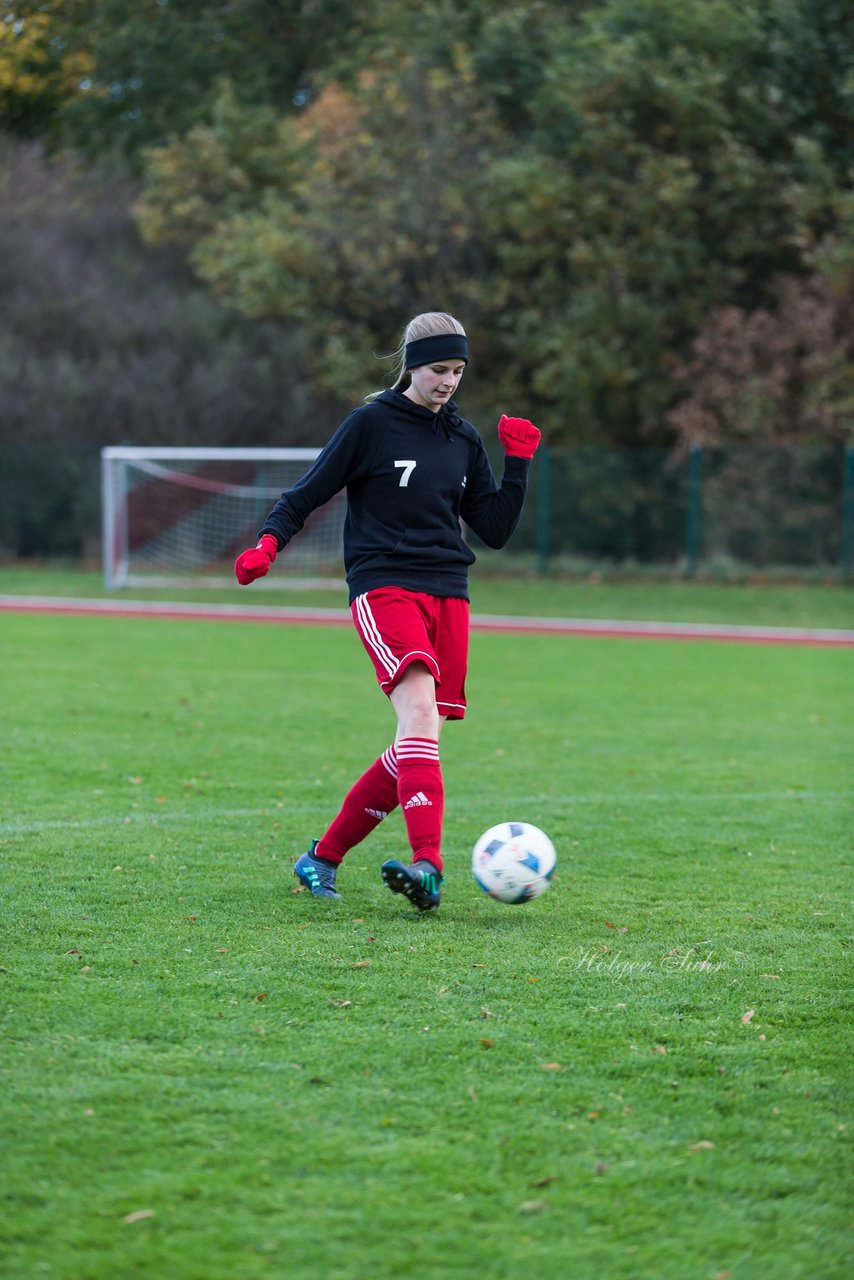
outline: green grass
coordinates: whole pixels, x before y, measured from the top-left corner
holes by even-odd
[[[583,578],[497,577],[476,567],[472,577],[472,608],[477,613],[518,615],[837,628],[854,629],[854,586],[799,582],[746,581],[736,584],[682,579],[615,581],[594,576]],[[272,575],[249,588],[209,589],[134,588],[115,593],[113,598],[178,600],[238,604],[248,608],[274,605],[346,608],[345,589],[304,590],[288,585],[276,568]],[[102,576],[97,571],[66,567],[20,564],[0,566],[0,594],[31,594],[90,597],[105,597]]]
[[[849,1275],[850,989],[847,863],[854,824],[851,651],[475,633],[467,721],[445,730],[447,894],[438,917],[421,917],[380,885],[378,864],[403,850],[399,813],[350,856],[339,878],[345,901],[323,904],[295,891],[290,862],[331,815],[350,780],[390,739],[392,719],[354,634],[346,630],[4,615],[0,637],[3,675],[3,878],[0,1273],[16,1280],[191,1280],[447,1278],[829,1280]],[[469,850],[483,828],[512,816],[538,822],[558,846],[558,876],[546,897],[517,909],[486,900],[468,875]]]

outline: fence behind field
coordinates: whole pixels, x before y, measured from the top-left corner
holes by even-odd
[[[512,544],[515,555],[527,554],[542,573],[578,562],[595,564],[680,567],[688,575],[709,567],[833,569],[850,579],[854,547],[854,449],[696,448],[679,458],[664,450],[543,449],[533,467],[528,503]]]
[[[582,566],[673,568],[688,575],[714,568],[772,569],[777,567],[828,572],[850,581],[854,575],[854,448],[705,448],[680,457],[655,449],[609,450],[595,448],[541,449],[532,468],[529,496],[518,530],[500,561],[509,569],[524,566],[543,573]],[[0,444],[0,553],[5,558],[100,558],[101,549],[100,470],[98,449]],[[493,464],[499,471],[502,456],[493,452]]]

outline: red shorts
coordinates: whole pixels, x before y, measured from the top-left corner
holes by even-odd
[[[463,719],[466,709],[465,688],[469,627],[469,602],[463,599],[433,596],[396,587],[384,587],[371,590],[357,597],[351,604],[351,611],[357,631],[373,663],[381,689],[389,695],[413,660],[424,662],[435,676],[438,712],[449,719]]]

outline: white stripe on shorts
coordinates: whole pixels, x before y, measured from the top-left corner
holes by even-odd
[[[387,672],[390,678],[394,676],[399,666],[393,652],[384,641],[374,618],[365,593],[356,597],[355,602],[357,616],[366,642],[376,655],[378,660]]]

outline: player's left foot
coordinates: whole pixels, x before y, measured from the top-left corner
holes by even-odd
[[[383,881],[392,892],[403,894],[421,911],[433,911],[439,907],[441,899],[442,876],[431,862],[423,859],[416,861],[411,867],[394,858],[383,864],[381,871]]]

